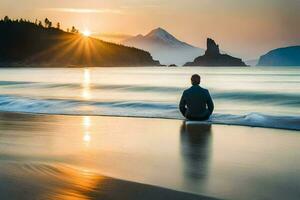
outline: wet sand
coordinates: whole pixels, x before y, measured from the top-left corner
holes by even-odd
[[[1,170],[5,170],[0,172],[0,195],[1,199],[14,200],[28,200],[39,199],[43,200],[47,199],[60,200],[85,200],[89,199],[118,200],[125,199],[140,200],[163,200],[168,199],[179,200],[183,199],[192,200],[214,200],[214,198],[205,197],[200,195],[191,194],[149,185],[107,177],[80,169],[76,169],[71,167],[65,166],[58,164],[53,165],[37,163],[33,164],[6,163],[7,164],[1,164]]]
[[[109,117],[37,115],[4,113],[0,113],[0,199],[75,199],[205,199],[215,198],[220,199],[299,199],[300,193],[300,132],[281,130],[219,125],[185,125],[182,121],[176,120]]]

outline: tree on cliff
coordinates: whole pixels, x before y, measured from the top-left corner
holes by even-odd
[[[76,26],[72,26],[71,31],[71,33],[79,33],[79,30],[74,27]]]
[[[11,21],[9,17],[7,16],[5,16],[3,20],[5,21],[3,22],[7,22]]]
[[[39,21],[38,24],[39,27],[43,27],[42,21]]]
[[[50,28],[52,27],[52,22],[47,18],[45,18],[44,23],[45,23],[45,27]]]

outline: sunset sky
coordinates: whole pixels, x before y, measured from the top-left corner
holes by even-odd
[[[222,49],[235,55],[248,59],[256,58],[267,51],[275,48],[292,45],[300,45],[300,28],[299,24],[300,16],[300,0],[183,0],[53,0],[49,1],[37,0],[0,0],[0,17],[8,15],[12,18],[26,18],[31,20],[49,18],[54,24],[59,21],[65,29],[74,25],[81,30],[89,30],[96,35],[100,35],[106,39],[112,40],[117,42],[131,35],[144,34],[157,27],[162,27],[178,38],[193,45],[200,47],[205,47],[205,42],[207,37],[211,37],[217,41]]]

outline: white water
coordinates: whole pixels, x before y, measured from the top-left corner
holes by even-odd
[[[209,89],[214,100],[216,109],[214,114],[209,121],[209,123],[229,124],[300,130],[300,67],[265,67],[237,68],[180,68],[142,67],[140,68],[96,68],[74,69],[59,68],[53,69],[30,69],[16,68],[10,69],[6,68],[0,69],[0,111],[52,114],[126,116],[183,119],[178,110],[178,102],[183,90],[189,87],[189,77],[196,72],[202,76],[202,86]]]

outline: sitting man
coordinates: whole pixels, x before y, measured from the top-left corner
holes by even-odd
[[[203,88],[199,86],[201,77],[197,74],[194,74],[191,78],[192,87],[184,91],[180,101],[179,108],[183,116],[190,120],[197,120],[201,121],[209,119],[210,115],[212,114],[214,109],[214,105],[211,97],[208,90]]]

